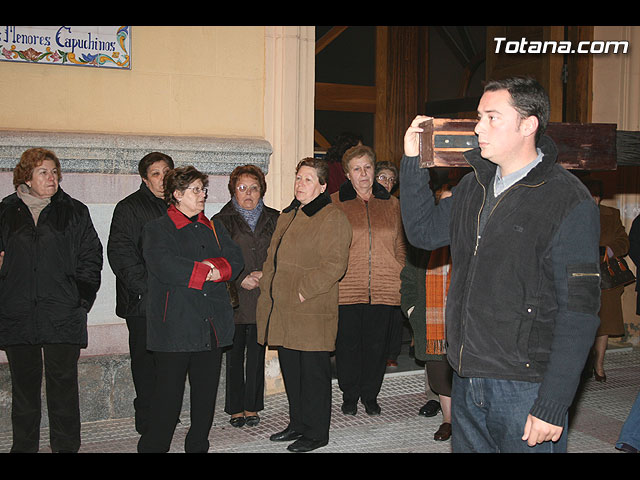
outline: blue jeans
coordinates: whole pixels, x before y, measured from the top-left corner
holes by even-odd
[[[625,422],[621,430],[618,440],[616,444],[616,448],[620,448],[623,443],[628,445],[636,449],[640,450],[640,393],[639,393]]]
[[[496,453],[500,452],[523,453],[527,452],[540,453],[566,452],[567,424],[567,416],[561,438],[556,442],[549,441],[530,447],[522,438],[528,414],[538,394],[539,383],[482,378],[463,378],[454,373],[452,391],[452,449],[454,453]]]

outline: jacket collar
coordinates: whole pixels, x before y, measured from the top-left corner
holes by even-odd
[[[175,225],[177,229],[181,229],[193,223],[190,219],[176,208],[175,205],[170,205],[167,211],[169,217]],[[206,225],[210,229],[212,229],[210,222],[204,214],[203,212],[200,212],[197,217],[197,222]]]
[[[326,190],[317,197],[306,205],[302,206],[301,210],[309,217],[313,216],[323,208],[328,205],[332,203],[329,195]],[[286,213],[295,209],[299,208],[301,204],[298,200],[294,198],[292,202],[288,207],[283,210],[283,213]]]
[[[557,148],[554,142],[550,137],[543,135],[540,140],[537,146],[544,155],[541,162],[528,173],[526,177],[518,182],[526,184],[538,184],[546,178],[556,163],[558,154]],[[480,156],[480,149],[477,148],[464,153],[464,157],[477,173],[478,178],[481,183],[485,185],[492,181],[496,171],[497,166],[492,162]]]
[[[68,196],[59,185],[58,189],[50,199],[51,203],[58,202],[66,200]],[[7,201],[20,202],[24,203],[20,198],[16,191],[15,191],[1,200],[3,202]]]
[[[162,202],[166,207],[166,204],[164,200],[155,196],[144,182],[145,181],[142,181],[140,187],[140,191],[142,191],[144,195],[148,197],[151,201]]]
[[[350,180],[348,180],[339,187],[339,200],[342,202],[350,200],[357,198],[357,193]],[[389,199],[391,196],[389,192],[384,187],[374,180],[372,190],[372,194],[374,198],[385,200]]]

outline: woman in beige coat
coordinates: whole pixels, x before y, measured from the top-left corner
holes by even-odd
[[[328,443],[331,408],[331,369],[330,354],[335,348],[338,318],[338,282],[346,272],[351,238],[351,226],[342,211],[332,204],[326,190],[328,175],[327,161],[306,157],[296,167],[295,200],[280,214],[264,264],[256,315],[259,344],[277,347],[279,360],[289,404],[290,423],[286,429],[269,437],[273,441],[296,441],[288,446],[288,450],[298,452],[311,451]]]
[[[352,227],[353,233],[347,273],[340,282],[339,301],[339,324],[336,351],[336,366],[339,385],[343,395],[342,413],[354,416],[357,412],[357,401],[361,400],[368,415],[378,415],[382,411],[377,401],[386,368],[386,355],[389,327],[395,306],[400,306],[400,276],[405,260],[406,248],[399,201],[374,179],[375,165],[375,154],[370,147],[359,145],[347,150],[343,157],[343,164],[348,180],[330,198],[345,213]]]

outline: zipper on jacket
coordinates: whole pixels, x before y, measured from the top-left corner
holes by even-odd
[[[483,189],[483,196],[482,203],[477,215],[476,235],[473,257],[476,257],[480,239],[481,238],[479,229],[480,227],[480,218],[485,205],[487,192],[486,188],[479,178],[477,170],[474,165],[470,164],[473,169],[477,181]],[[462,322],[460,334],[460,346],[458,354],[458,374],[462,376],[462,357],[464,346],[464,335],[466,315],[462,314]],[[463,308],[466,309],[469,293],[469,289],[465,289],[465,298],[463,304]]]
[[[591,276],[596,277],[600,277],[600,273],[572,273],[571,276],[574,277],[589,277]]]
[[[368,292],[369,302],[371,305],[371,288],[372,266],[372,234],[370,218],[368,207],[368,202],[365,202],[365,208],[367,216],[368,229],[369,235],[368,263]]]
[[[166,315],[168,306],[169,292],[168,290],[166,293],[165,304],[165,306],[163,316],[163,323],[165,323]]]
[[[472,165],[471,165],[475,173],[476,179],[483,189],[483,198],[481,206],[477,215],[476,238],[475,246],[473,255],[476,256],[479,244],[480,238],[481,238],[479,229],[480,225],[480,217],[482,213],[486,200],[487,191],[485,186],[480,182],[476,168]]]

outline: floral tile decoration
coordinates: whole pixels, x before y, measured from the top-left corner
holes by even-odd
[[[0,26],[0,60],[5,61],[45,64],[101,67],[125,69],[131,69],[130,42],[131,26]]]

